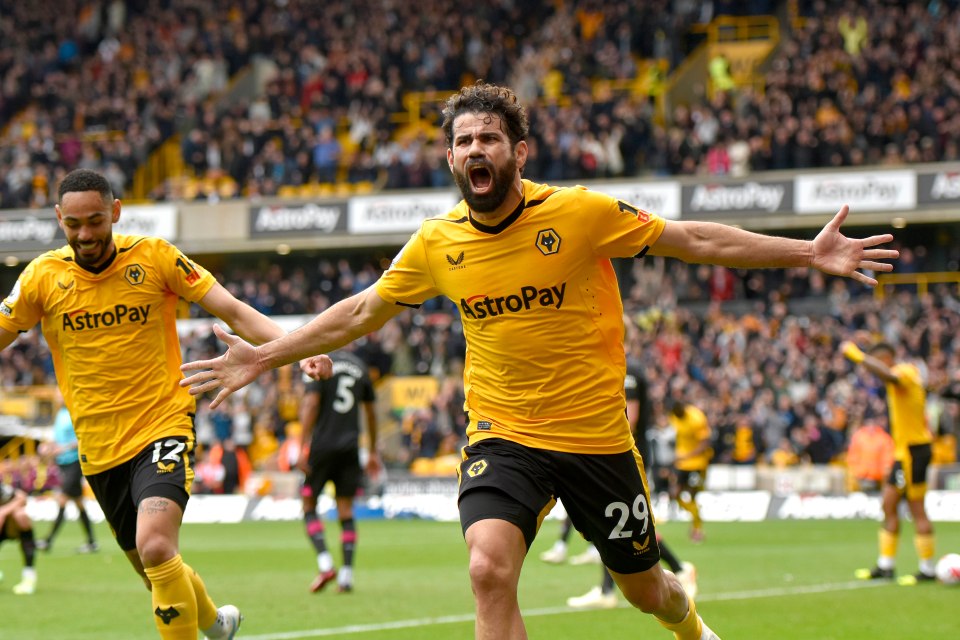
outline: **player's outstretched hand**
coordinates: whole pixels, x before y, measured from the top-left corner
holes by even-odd
[[[237,336],[229,334],[216,323],[212,328],[216,336],[228,345],[228,350],[222,355],[214,359],[194,361],[182,364],[180,368],[182,372],[199,371],[180,381],[180,387],[190,387],[189,391],[191,395],[198,395],[220,388],[219,392],[209,406],[216,409],[229,395],[253,381],[265,368],[260,364],[256,348]]]
[[[300,367],[303,373],[315,380],[325,380],[330,378],[333,373],[333,363],[331,358],[324,354],[315,356],[311,356],[300,361]]]
[[[847,238],[839,231],[849,212],[849,205],[844,205],[835,216],[821,231],[813,241],[813,267],[828,274],[850,277],[866,285],[873,287],[877,285],[877,281],[859,270],[888,272],[893,270],[893,264],[876,261],[899,258],[899,251],[887,249],[871,249],[877,245],[891,242],[894,237],[890,234],[877,235],[862,239]]]

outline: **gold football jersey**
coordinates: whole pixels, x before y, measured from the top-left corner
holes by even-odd
[[[474,221],[464,201],[446,215],[425,220],[375,286],[378,293],[387,302],[415,306],[436,295],[444,295],[459,307],[467,344],[464,378],[465,408],[469,417],[468,437],[471,443],[496,436],[531,447],[570,452],[602,454],[627,451],[634,445],[625,414],[624,381],[627,366],[623,347],[622,302],[610,258],[641,255],[657,240],[664,227],[664,220],[606,195],[583,188],[558,188],[523,180],[524,198],[516,210],[495,228]]]
[[[932,435],[927,425],[925,412],[926,408],[926,394],[919,369],[915,365],[907,363],[898,363],[892,369],[899,382],[886,384],[890,431],[895,443],[895,458],[902,460],[907,455],[910,446],[932,442]]]
[[[669,420],[676,432],[676,440],[675,451],[678,459],[675,464],[677,469],[687,471],[703,470],[707,467],[714,451],[709,447],[699,454],[693,457],[681,460],[679,458],[689,455],[699,447],[703,440],[710,438],[712,433],[706,415],[697,407],[687,404],[684,415],[681,419],[672,413],[669,414]]]
[[[192,435],[195,400],[179,385],[181,354],[175,319],[178,300],[199,301],[216,282],[213,276],[163,239],[135,236],[113,235],[118,252],[106,266],[94,272],[78,265],[69,245],[47,252],[32,261],[23,271],[9,296],[0,305],[0,327],[12,332],[29,330],[39,322],[51,351],[57,379],[73,419],[78,440],[81,465],[85,475],[97,474],[133,457],[153,441],[168,435]]]

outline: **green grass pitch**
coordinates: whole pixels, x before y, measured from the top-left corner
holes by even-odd
[[[351,640],[447,640],[472,638],[472,601],[467,574],[465,547],[457,524],[410,520],[360,521],[355,592],[348,594],[307,592],[317,567],[300,522],[257,522],[223,525],[186,525],[181,538],[184,559],[200,572],[216,602],[237,604],[247,617],[239,637],[249,640],[340,638]],[[686,525],[666,522],[659,527],[677,554],[699,567],[699,611],[724,640],[890,640],[955,637],[959,623],[960,588],[928,583],[914,587],[860,583],[852,579],[854,570],[876,560],[876,521],[784,521],[756,523],[707,523],[707,542],[695,546],[686,539]],[[33,596],[15,596],[10,588],[18,581],[21,563],[18,543],[6,540],[0,548],[0,568],[6,576],[0,587],[0,640],[105,640],[156,639],[149,611],[149,596],[104,527],[98,528],[102,550],[95,555],[77,555],[73,549],[81,543],[78,524],[67,522],[51,553],[38,552],[39,591]],[[583,612],[566,609],[565,598],[583,593],[600,580],[598,566],[547,566],[536,557],[554,541],[560,526],[555,521],[545,523],[526,563],[520,586],[520,599],[530,637],[554,640],[587,640],[611,638],[670,638],[651,618],[624,605],[613,610]],[[960,552],[960,522],[937,525],[937,553]],[[899,564],[902,573],[917,569],[909,522],[901,538]],[[339,533],[336,524],[327,527],[335,557],[339,558]],[[579,552],[586,544],[574,539],[571,552]],[[50,523],[37,523],[38,534],[43,535]]]

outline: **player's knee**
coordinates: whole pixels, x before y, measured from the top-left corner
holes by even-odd
[[[32,523],[25,509],[19,509],[13,512],[13,520],[20,531],[23,531],[32,528]]]
[[[164,537],[155,535],[153,536],[146,536],[142,539],[138,539],[137,544],[137,551],[144,566],[147,567],[154,567],[164,563],[174,557],[177,553],[176,546]]]
[[[473,550],[470,555],[469,571],[472,587],[475,593],[479,594],[497,591],[511,587],[512,572],[503,562],[499,562],[490,555],[478,550]]]
[[[648,614],[655,614],[664,610],[667,606],[670,599],[670,587],[667,583],[666,576],[660,581],[645,581],[641,584],[631,586],[622,590],[625,597],[632,606]]]

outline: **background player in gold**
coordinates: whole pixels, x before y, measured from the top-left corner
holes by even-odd
[[[215,328],[230,346],[220,358],[184,364],[183,371],[201,370],[183,381],[196,394],[220,388],[212,407],[268,369],[331,350],[375,330],[404,308],[442,294],[460,306],[467,347],[464,376],[465,406],[470,422],[461,473],[459,509],[469,556],[469,572],[476,603],[475,637],[486,640],[515,640],[527,637],[516,595],[522,564],[544,514],[561,498],[576,527],[595,544],[628,602],[652,615],[679,640],[716,640],[675,577],[661,568],[642,465],[626,418],[624,392],[625,368],[623,310],[610,258],[655,254],[734,267],[812,267],[873,286],[877,282],[858,270],[892,270],[876,260],[897,257],[897,251],[869,248],[892,239],[889,235],[850,240],[838,231],[849,210],[845,206],[813,241],[769,237],[714,223],[667,221],[606,195],[579,188],[556,188],[521,178],[528,152],[526,112],[510,89],[478,82],[449,98],[443,111],[448,165],[465,200],[447,214],[425,220],[382,277],[371,288],[338,303],[286,337],[257,347]]]
[[[692,518],[690,536],[693,541],[700,543],[703,539],[703,525],[696,500],[696,496],[705,486],[708,465],[713,456],[712,441],[712,431],[706,416],[699,408],[679,397],[675,397],[668,418],[676,433],[674,472],[674,485],[671,489],[674,498],[680,506],[691,514]]]
[[[179,529],[193,479],[193,398],[178,386],[181,355],[175,322],[178,299],[196,302],[253,341],[264,342],[284,334],[276,323],[237,300],[208,273],[162,239],[112,234],[112,228],[121,216],[121,205],[106,179],[92,171],[78,170],[66,175],[59,187],[58,221],[66,236],[67,245],[37,257],[23,271],[10,295],[0,304],[0,349],[10,345],[20,333],[40,323],[52,354],[58,383],[75,423],[81,467],[120,545],[152,594],[153,619],[162,639],[196,639],[198,628],[211,638],[232,638],[240,622],[240,612],[230,604],[217,611],[199,576],[180,559]]]
[[[875,568],[858,570],[856,575],[862,579],[893,578],[900,526],[898,503],[905,498],[916,527],[914,541],[919,560],[919,570],[914,576],[902,576],[898,581],[906,585],[935,580],[935,557],[933,527],[925,511],[926,477],[932,454],[932,435],[928,427],[925,414],[926,392],[919,369],[912,363],[895,361],[895,348],[888,343],[879,343],[870,348],[867,355],[853,342],[847,342],[842,345],[843,354],[853,362],[861,365],[885,383],[890,432],[895,444],[894,464],[882,490],[884,521],[879,533],[879,556]]]

